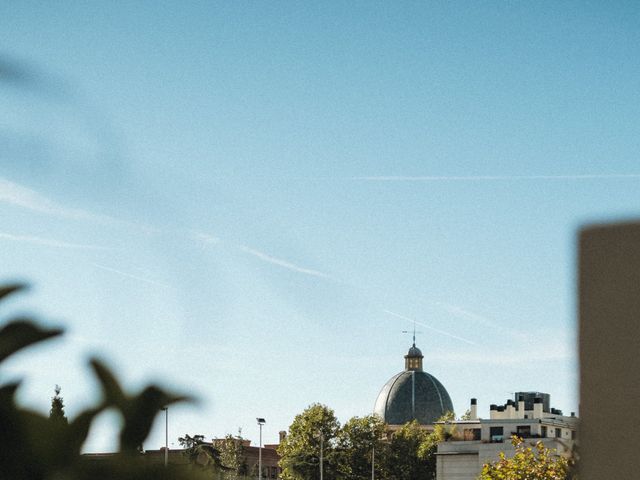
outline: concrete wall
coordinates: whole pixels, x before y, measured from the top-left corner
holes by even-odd
[[[508,458],[514,455],[515,450],[509,441],[502,443],[490,443],[479,441],[451,441],[438,444],[436,464],[437,480],[475,480],[480,473],[484,464],[498,459],[500,452],[504,452]],[[568,455],[573,445],[571,441],[551,439],[541,440],[547,448],[554,449],[561,455]],[[529,443],[534,444],[540,439],[531,439]]]

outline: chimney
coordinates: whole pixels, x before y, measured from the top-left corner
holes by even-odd
[[[477,412],[477,399],[475,398],[471,398],[470,403],[470,419],[472,420],[476,420],[478,419]]]
[[[541,397],[537,397],[534,399],[533,412],[533,418],[543,418],[543,400]]]
[[[510,400],[507,400],[506,408],[505,409],[507,413],[507,418],[511,419],[516,418],[515,405],[514,401],[509,399]]]
[[[497,412],[498,408],[496,404],[491,404],[490,407],[490,419],[494,419],[497,418]]]
[[[280,431],[279,434],[279,441],[280,445],[285,439],[287,435],[287,432],[285,431]]]
[[[525,405],[524,396],[519,394],[518,399],[518,413],[519,413],[518,417],[520,418],[524,418],[525,414],[525,409],[526,409]]]

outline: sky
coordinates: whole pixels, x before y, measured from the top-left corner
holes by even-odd
[[[65,326],[66,336],[15,356],[0,370],[0,381],[23,377],[18,400],[27,407],[47,413],[56,383],[60,385],[69,417],[98,401],[98,389],[86,363],[94,354],[112,366],[130,392],[153,382],[199,397],[199,403],[169,408],[170,447],[185,433],[219,437],[232,432],[258,441],[257,417],[265,417],[264,441],[273,444],[300,411],[315,401],[332,407],[341,421],[371,413],[380,387],[403,367],[414,323],[426,370],[444,383],[460,416],[477,397],[480,416],[488,416],[488,404],[505,402],[516,390],[550,392],[554,407],[578,412],[576,345],[576,238],[582,225],[636,218],[640,209],[639,119],[640,109],[640,7],[634,2],[55,2],[8,1],[0,4],[0,279],[28,281],[30,292],[3,303],[0,322],[18,313],[34,314],[43,324]],[[106,411],[93,426],[85,451],[116,449],[117,415]],[[164,422],[158,421],[144,447],[159,448],[164,442]]]

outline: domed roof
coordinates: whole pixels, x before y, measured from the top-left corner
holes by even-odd
[[[383,387],[377,398],[373,412],[380,416],[387,424],[400,425],[416,419],[420,424],[430,424],[435,422],[447,412],[453,410],[452,402],[448,393],[444,387],[435,377],[424,371],[406,370],[392,377]]]
[[[407,356],[416,357],[421,357],[423,356],[421,350],[415,346],[415,344],[413,344],[413,345],[409,350]]]
[[[453,410],[452,402],[448,393],[442,384],[432,375],[424,371],[422,366],[423,356],[421,351],[415,345],[415,341],[405,357],[405,370],[392,377],[384,386],[380,392],[375,403],[374,412],[382,418],[387,424],[400,425],[416,419],[420,424],[432,424],[446,413]]]

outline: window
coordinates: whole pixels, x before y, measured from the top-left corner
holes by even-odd
[[[490,438],[491,442],[503,442],[503,438],[504,433],[503,428],[502,426],[498,427],[490,427]]]
[[[541,429],[541,437],[546,438],[547,436],[547,428],[546,426],[542,426]]]
[[[557,438],[561,438],[561,434],[562,432],[561,428],[556,428],[555,431],[555,437]]]
[[[522,438],[530,438],[531,436],[531,426],[517,426],[517,435]]]

